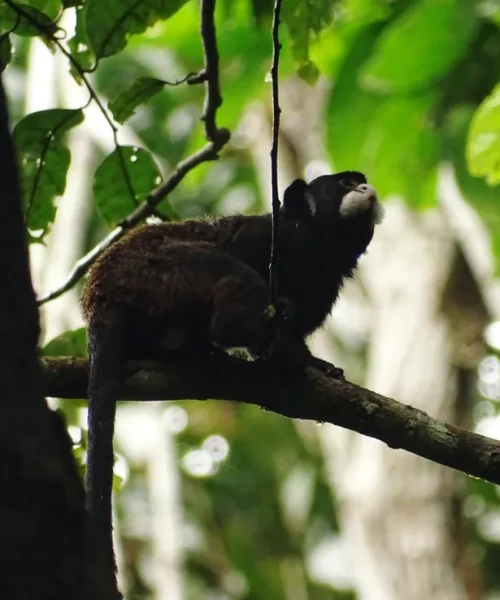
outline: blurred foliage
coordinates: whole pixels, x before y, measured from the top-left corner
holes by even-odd
[[[41,351],[41,355],[49,357],[66,356],[86,357],[87,353],[87,343],[86,328],[78,328],[80,329],[66,331],[62,334],[53,339],[46,344]]]
[[[204,542],[190,560],[190,566],[196,574],[209,569],[215,588],[223,591],[223,580],[232,569],[245,579],[249,594],[241,597],[286,599],[282,568],[285,561],[297,560],[299,572],[304,568],[302,553],[332,532],[335,522],[329,490],[324,478],[319,446],[307,447],[297,434],[292,422],[279,416],[255,410],[248,406],[223,404],[214,420],[213,407],[200,408],[190,420],[190,425],[179,437],[178,449],[180,453],[186,452],[215,431],[226,438],[230,445],[230,456],[220,467],[214,476],[203,479],[190,477],[188,472],[184,474],[183,485],[184,498],[189,517],[195,521],[203,533]],[[311,479],[304,478],[303,492],[307,498],[309,490],[314,503],[306,504],[303,519],[294,527],[286,518],[281,499],[287,479],[301,466],[311,471]],[[331,590],[308,580],[307,575],[302,573],[309,598],[335,598]]]
[[[500,65],[500,1],[462,0],[285,0],[280,35],[283,45],[280,68],[282,80],[297,74],[312,84],[321,76],[330,82],[323,117],[326,153],[335,169],[361,169],[384,197],[398,195],[418,211],[436,205],[438,167],[444,160],[452,164],[461,191],[489,228],[495,258],[500,260],[500,215],[497,185],[500,181],[499,69]],[[96,211],[88,229],[89,247],[125,216],[185,157],[202,146],[204,131],[200,122],[204,91],[202,85],[174,84],[203,67],[198,3],[193,0],[7,0],[0,3],[0,71],[25,73],[30,39],[39,35],[56,54],[62,42],[72,55],[67,74],[82,84],[87,76],[117,126],[126,122],[142,142],[140,147],[121,146],[100,159],[91,184]],[[288,598],[284,573],[291,573],[304,584],[308,598],[353,598],[352,592],[316,582],[305,565],[307,556],[320,542],[338,533],[334,505],[325,477],[322,455],[314,436],[299,435],[292,422],[250,407],[210,403],[186,404],[190,425],[176,438],[179,457],[200,446],[206,437],[217,432],[230,443],[230,455],[210,477],[196,477],[183,470],[184,510],[203,538],[203,543],[187,552],[189,598],[209,597],[209,593],[235,598]],[[235,131],[254,102],[270,100],[270,84],[265,80],[270,68],[272,3],[267,0],[217,0],[216,21],[223,103],[218,112],[218,123]],[[24,204],[30,242],[43,242],[56,216],[57,199],[64,191],[71,157],[65,134],[79,125],[86,111],[59,108],[23,115],[23,97],[10,105],[15,123],[14,135],[20,158]],[[263,209],[257,174],[247,148],[236,142],[226,147],[220,160],[200,165],[158,208],[168,218],[234,211],[255,212]],[[470,543],[472,562],[484,567],[486,591],[499,590],[498,540],[486,540],[479,526]],[[491,485],[471,479],[468,517],[473,524],[499,511],[499,495]],[[85,355],[83,329],[60,335],[41,351],[46,355]],[[291,521],[283,500],[293,475],[303,482],[300,499],[307,498],[298,522]],[[133,598],[150,598],[138,560],[133,566]],[[77,30],[61,31],[61,16],[74,15]],[[78,410],[70,403],[64,407],[71,423],[78,420]],[[135,466],[123,495],[142,477]],[[129,551],[137,540],[124,540]],[[241,583],[228,587],[231,576]]]
[[[336,169],[358,168],[366,172],[383,197],[401,194],[414,208],[425,209],[435,204],[438,164],[444,155],[452,156],[464,193],[488,224],[497,258],[500,246],[497,219],[492,214],[489,188],[469,182],[478,175],[491,185],[498,183],[500,158],[495,87],[500,53],[499,10],[496,3],[465,0],[345,0],[341,2],[290,0],[283,7],[281,78],[296,72],[311,83],[322,73],[333,81],[325,113],[327,151]],[[93,190],[103,190],[99,182],[115,180],[118,168],[124,181],[130,181],[126,195],[120,192],[122,208],[113,193],[106,197],[96,192],[96,204],[107,225],[112,227],[145,195],[148,182],[157,180],[144,153],[153,152],[172,166],[203,143],[203,129],[199,121],[203,94],[202,86],[187,85],[167,86],[202,68],[202,48],[199,35],[199,11],[196,1],[177,0],[172,2],[114,0],[103,4],[100,0],[64,3],[57,0],[34,0],[17,4],[10,0],[0,7],[0,64],[3,68],[12,60],[11,37],[46,33],[45,40],[55,52],[61,36],[58,31],[61,14],[77,3],[76,32],[67,39],[74,58],[70,70],[79,81],[87,73],[94,72],[99,92],[109,98],[109,108],[119,124],[129,119],[144,142],[142,161],[105,160],[98,171],[100,177]],[[219,112],[219,123],[234,130],[248,106],[270,92],[265,80],[270,66],[272,4],[258,0],[220,0],[217,5],[217,30],[224,102]],[[54,197],[64,191],[69,156],[64,146],[55,137],[46,157],[43,145],[30,148],[31,174],[25,177],[32,228],[47,234],[54,217]],[[205,164],[187,176],[182,189],[172,194],[171,205],[191,203],[200,210],[212,210],[221,190],[205,185],[215,165]],[[449,133],[449,118],[468,109],[472,116],[465,147],[450,148],[456,141]],[[237,162],[246,163],[245,154],[234,152],[230,178],[238,186]],[[171,218],[175,214],[169,204],[164,204],[165,215]],[[58,174],[49,187],[47,174]],[[144,185],[136,190],[135,181]]]

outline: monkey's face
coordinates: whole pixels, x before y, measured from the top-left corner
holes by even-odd
[[[383,208],[377,198],[375,188],[367,182],[366,178],[361,172],[343,172],[333,175],[322,176],[312,181],[308,186],[306,194],[308,203],[311,208],[311,212],[316,221],[336,228],[340,225],[347,228],[373,229],[376,224],[380,223],[383,217]]]

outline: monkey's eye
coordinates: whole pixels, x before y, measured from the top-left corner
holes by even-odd
[[[341,186],[347,189],[355,189],[358,185],[358,183],[352,180],[348,179],[343,179],[339,182]]]

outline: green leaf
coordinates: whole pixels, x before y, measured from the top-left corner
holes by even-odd
[[[44,33],[55,34],[58,28],[55,21],[62,7],[60,0],[34,1],[29,4],[16,3],[15,6],[20,10],[17,11],[9,6],[5,6],[0,7],[0,30],[12,29],[17,35],[28,37],[33,37],[43,35]],[[9,22],[13,24],[8,28]]]
[[[498,188],[492,187],[487,184],[484,178],[472,177],[468,169],[464,149],[474,112],[473,106],[461,106],[447,115],[445,126],[446,139],[448,153],[454,167],[457,182],[465,198],[478,213],[489,232],[495,261],[496,273],[500,273],[500,212]]]
[[[76,11],[77,19],[76,21],[75,34],[70,40],[68,44],[70,48],[72,55],[83,71],[91,71],[96,62],[96,58],[91,46],[87,33],[87,15],[89,4],[88,0],[83,6]],[[72,64],[69,70],[78,83],[80,82],[81,76]]]
[[[342,7],[345,11],[345,15],[344,16],[346,21],[355,23],[357,27],[359,27],[379,21],[385,20],[390,16],[392,8],[390,7],[389,3],[381,3],[380,0],[344,0]]]
[[[12,55],[12,47],[10,39],[8,34],[0,35],[0,73],[3,72],[10,62]]]
[[[440,140],[431,118],[436,100],[436,94],[415,94],[410,97],[394,98],[385,101],[378,110],[367,133],[363,148],[363,162],[370,179],[381,196],[400,195],[414,208],[423,209],[434,205],[436,198],[437,170],[440,150]]]
[[[271,17],[273,12],[273,3],[268,0],[251,0],[251,3],[253,15],[257,23],[261,23],[265,19]]]
[[[150,153],[141,148],[126,146],[120,146],[107,156],[96,171],[93,185],[94,199],[100,215],[109,226],[113,226],[135,209],[138,204],[147,197],[150,192],[161,183],[162,178],[159,170]],[[133,198],[124,171],[124,167],[133,190]]]
[[[78,469],[83,479],[85,474],[85,460],[86,452],[84,447],[80,445],[73,445],[72,449],[72,453]]]
[[[310,63],[310,46],[313,35],[318,33],[332,21],[333,10],[332,9],[332,0],[316,0],[312,2],[309,0],[289,0],[282,5],[281,17],[289,32],[291,40],[292,54],[295,59],[300,65]]]
[[[45,345],[41,351],[41,356],[72,356],[85,357],[87,353],[87,345],[86,328],[80,328],[75,330],[69,330],[53,339]]]
[[[24,5],[37,10],[53,20],[57,19],[60,16],[63,9],[63,5],[62,0],[27,0]]]
[[[363,170],[362,151],[367,139],[371,124],[379,108],[383,103],[383,98],[368,91],[361,90],[357,77],[358,70],[371,52],[379,30],[378,27],[371,27],[358,34],[356,38],[352,43],[350,49],[337,75],[335,86],[333,86],[327,107],[326,124],[326,135],[327,149],[334,163],[337,170]]]
[[[490,95],[484,100],[477,110],[472,121],[467,142],[466,153],[468,167],[472,175],[484,177],[491,186],[500,183],[500,83],[494,89]]]
[[[187,0],[105,0],[87,0],[86,7],[86,32],[93,50],[98,60],[117,53],[125,47],[128,39],[131,35],[141,33],[161,19],[167,19],[175,13]]]
[[[117,493],[118,492],[122,489],[124,482],[124,478],[118,474],[114,471],[113,470],[113,475],[112,486],[113,492]],[[116,458],[116,453],[115,456]]]
[[[360,89],[357,73],[371,52],[379,30],[379,26],[373,26],[359,34],[338,75],[327,109],[327,146],[337,171],[357,169],[365,172],[382,197],[394,194],[400,195],[415,208],[423,208],[434,204],[439,146],[439,137],[433,126],[432,116],[436,100],[435,94],[415,94],[409,97],[386,97]]]
[[[300,78],[301,78],[310,84],[315,84],[319,77],[320,73],[318,68],[315,63],[309,60],[299,65],[297,72]]]
[[[57,109],[36,112],[28,115],[18,123],[14,129],[13,135],[18,154],[21,171],[21,186],[27,227],[32,230],[41,230],[40,240],[46,234],[50,225],[54,220],[56,211],[55,200],[64,193],[66,182],[66,176],[70,161],[70,152],[63,143],[63,137],[72,128],[82,122],[83,114],[81,110]]]
[[[8,33],[12,31],[16,24],[17,20],[16,13],[6,4],[2,4],[4,5],[0,5],[0,33]]]
[[[122,124],[132,115],[138,106],[145,103],[162,90],[166,82],[150,77],[141,77],[134,82],[130,87],[120,92],[116,98],[107,105],[112,113],[115,120]]]
[[[424,0],[415,3],[383,31],[377,43],[374,54],[361,71],[361,81],[369,88],[384,91],[409,91],[423,88],[436,81],[450,70],[465,54],[477,23],[476,9],[470,0]]]

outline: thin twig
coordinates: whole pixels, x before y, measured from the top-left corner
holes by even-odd
[[[217,128],[216,121],[216,111],[222,102],[220,92],[217,42],[215,34],[214,14],[215,0],[203,0],[201,8],[201,28],[203,39],[205,62],[204,70],[198,77],[200,81],[205,81],[205,101],[202,119],[205,125],[205,130],[208,141],[206,146],[179,163],[166,181],[157,188],[130,214],[101,242],[77,262],[63,283],[47,295],[38,301],[39,306],[60,296],[75,285],[81,278],[101,253],[130,229],[147,217],[154,213],[156,206],[170,193],[175,189],[189,171],[204,162],[216,159],[220,151],[230,138],[230,131],[224,128]],[[188,79],[189,84],[195,82],[196,76]]]
[[[270,254],[269,275],[269,283],[270,303],[274,304],[276,300],[278,287],[278,262],[279,258],[278,253],[279,217],[280,205],[278,183],[278,156],[279,134],[280,117],[281,111],[279,103],[279,58],[281,47],[279,40],[279,30],[280,20],[281,0],[275,0],[272,29],[273,53],[271,72],[272,86],[273,122],[272,132],[271,165],[272,199],[272,234]]]
[[[328,377],[311,368],[307,368],[305,373],[293,373],[283,378],[282,372],[268,365],[221,357],[195,361],[180,360],[164,362],[132,362],[127,365],[126,382],[120,395],[122,400],[199,400],[218,399],[252,404],[290,418],[311,420],[320,423],[330,423],[378,439],[394,449],[402,449],[437,463],[500,485],[500,442],[433,418],[423,411],[353,384]],[[61,398],[81,399],[87,396],[88,363],[85,359],[69,357],[65,358],[47,358],[42,361],[46,395]]]

